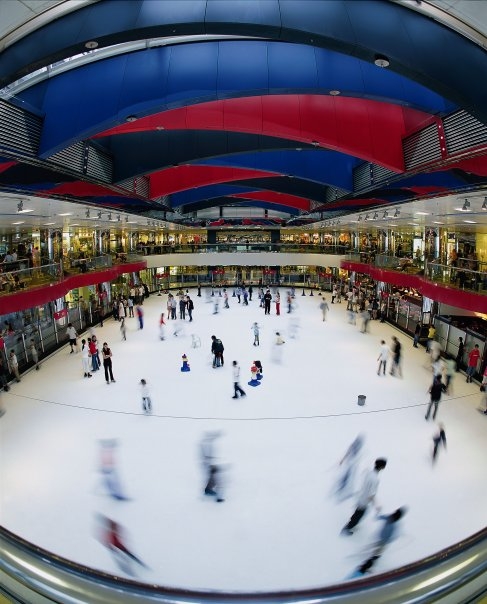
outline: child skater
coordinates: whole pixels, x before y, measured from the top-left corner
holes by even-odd
[[[142,403],[143,411],[147,414],[152,413],[152,408],[150,394],[148,389],[146,380],[141,378],[140,382],[142,398]]]

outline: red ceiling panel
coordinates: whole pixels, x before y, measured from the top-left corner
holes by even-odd
[[[264,171],[247,169],[213,166],[183,165],[185,166],[178,166],[153,173],[149,176],[150,180],[150,197],[153,198],[193,188],[216,184],[226,183],[239,180],[276,176],[276,173]]]
[[[227,129],[238,132],[247,132],[287,138],[309,143],[314,140],[323,146],[356,156],[399,172],[404,170],[402,147],[402,138],[415,123],[423,123],[432,117],[425,113],[391,104],[369,100],[343,97],[328,97],[320,95],[280,95],[273,96],[240,98],[213,102],[172,110],[125,124],[103,132],[99,136],[113,135],[129,132],[149,130],[161,126],[167,129],[185,129],[190,124],[193,129],[221,129],[220,121],[216,116],[221,115],[221,122]],[[259,117],[261,105],[265,116],[261,124]]]
[[[256,192],[241,193],[232,195],[231,197],[261,201],[278,204],[306,211],[310,211],[310,201],[304,198],[292,195],[279,193],[271,191],[254,191]]]

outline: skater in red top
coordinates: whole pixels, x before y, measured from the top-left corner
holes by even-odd
[[[475,372],[480,358],[480,353],[479,346],[477,343],[474,348],[470,352],[468,356],[467,378],[466,381],[467,383],[472,382],[472,378]]]
[[[122,534],[122,528],[116,521],[100,515],[99,519],[102,525],[100,539],[101,543],[107,547],[111,551],[116,562],[123,571],[130,575],[134,574],[132,567],[131,560],[143,567],[147,566],[142,561],[129,550],[125,544]]]

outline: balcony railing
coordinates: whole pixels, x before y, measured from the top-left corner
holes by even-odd
[[[32,268],[28,268],[26,263],[25,267],[17,270],[0,272],[0,295],[12,293],[34,287],[39,287],[60,281],[62,273],[60,263],[54,263]]]
[[[333,254],[342,255],[350,251],[350,246],[343,245],[323,244],[303,244],[287,242],[280,242],[250,243],[241,242],[239,243],[194,244],[172,245],[168,244],[160,245],[140,245],[137,249],[142,255],[154,255],[176,253],[201,253],[230,252],[275,252],[310,253]]]

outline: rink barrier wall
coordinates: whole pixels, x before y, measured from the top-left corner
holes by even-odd
[[[97,571],[70,561],[38,547],[0,527],[0,582],[5,592],[22,602],[40,604],[56,603],[61,604],[125,604],[145,603],[190,604],[230,603],[327,604],[331,603],[340,604],[425,604],[435,602],[446,604],[466,604],[487,593],[487,528],[460,542],[421,560],[389,572],[346,583],[306,590],[252,593],[185,590],[146,584]]]

